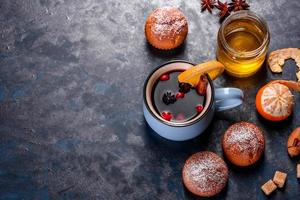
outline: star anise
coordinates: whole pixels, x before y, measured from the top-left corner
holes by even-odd
[[[228,2],[223,3],[218,0],[218,4],[216,6],[220,11],[219,15],[221,20],[227,17],[230,13],[229,7],[227,3]]]
[[[163,102],[167,105],[175,103],[177,99],[176,99],[175,95],[170,92],[166,92],[163,96],[162,98]]]
[[[230,0],[233,2],[229,3],[230,8],[229,6],[230,11],[233,11],[246,10],[250,7],[249,4],[246,3],[246,0]]]
[[[202,12],[207,9],[211,14],[212,12],[213,7],[214,9],[215,4],[215,0],[201,0],[201,12]]]

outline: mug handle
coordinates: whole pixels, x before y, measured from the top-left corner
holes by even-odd
[[[215,89],[215,100],[216,110],[217,112],[222,111],[236,107],[242,104],[243,102],[244,96],[243,91],[237,88],[219,88]]]

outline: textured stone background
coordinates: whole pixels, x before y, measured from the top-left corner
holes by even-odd
[[[274,193],[269,199],[298,199],[300,194],[300,186],[295,176],[295,169],[298,159],[291,160],[286,153],[286,141],[289,133],[300,124],[300,94],[295,94],[296,104],[293,117],[282,123],[269,123],[259,117],[255,111],[254,98],[257,90],[270,79],[283,78],[295,79],[295,65],[293,61],[288,61],[283,75],[272,75],[266,67],[253,77],[242,80],[234,79],[225,75],[214,82],[217,87],[226,86],[240,87],[245,91],[246,102],[237,109],[216,114],[213,123],[203,135],[191,141],[179,143],[165,141],[155,135],[145,123],[142,112],[142,85],[147,75],[154,67],[172,59],[183,59],[198,63],[215,57],[216,34],[219,27],[217,14],[201,13],[199,0],[134,0],[130,1],[112,0],[0,0],[0,200],[29,199],[193,199],[196,198],[185,190],[181,181],[181,171],[184,161],[193,153],[203,150],[211,150],[222,156],[220,141],[222,134],[230,124],[243,120],[254,122],[264,130],[266,138],[266,151],[264,157],[256,166],[245,169],[237,168],[229,164],[230,178],[227,188],[214,199],[266,199],[260,189],[260,185],[272,177],[276,169],[288,172],[288,180],[285,188]],[[143,30],[145,18],[154,8],[165,5],[178,6],[189,19],[189,34],[185,44],[180,48],[171,52],[160,52],[150,47],[145,40]],[[252,10],[263,16],[268,22],[271,34],[270,51],[279,48],[300,46],[300,5],[298,0],[249,0]]]

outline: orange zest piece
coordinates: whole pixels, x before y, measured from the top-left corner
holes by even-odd
[[[206,74],[208,74],[211,79],[213,80],[217,78],[223,72],[225,67],[224,66],[223,64],[215,60],[214,60],[199,64],[186,70],[178,75],[178,81],[191,84],[194,87],[196,87],[199,81],[201,75]]]

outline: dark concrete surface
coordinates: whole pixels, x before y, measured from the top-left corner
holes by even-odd
[[[243,120],[254,122],[264,130],[266,141],[265,155],[257,165],[244,169],[235,167],[229,164],[230,176],[228,185],[224,191],[213,199],[278,199],[300,199],[300,183],[296,178],[296,164],[300,159],[290,159],[286,152],[286,143],[289,133],[300,124],[300,94],[295,94],[296,103],[293,116],[282,123],[270,123],[259,117],[255,110],[255,95],[259,87],[271,79],[280,78],[295,79],[295,64],[292,60],[287,62],[283,75],[274,75],[265,67],[256,75],[248,79],[238,80],[225,75],[214,82],[217,87],[234,86],[243,89],[245,93],[245,103],[239,108],[217,114],[207,131],[196,139],[183,143],[169,142],[157,137],[145,123],[142,112],[142,88],[145,78],[152,69],[165,62],[174,59],[183,59],[196,63],[215,58],[216,34],[219,27],[217,13],[200,12],[200,0],[152,0],[135,0],[129,1],[113,0],[0,0],[0,200],[31,199],[158,199],[198,199],[184,189],[181,180],[181,170],[186,159],[193,153],[203,150],[213,151],[222,156],[220,142],[222,134],[230,124]],[[146,16],[155,8],[164,5],[178,6],[189,19],[189,34],[185,44],[177,50],[170,52],[161,52],[150,47],[145,41],[143,29]],[[249,0],[251,10],[263,16],[269,24],[271,35],[270,50],[287,47],[300,47],[300,5],[298,0]],[[277,169],[288,173],[288,178],[285,188],[277,191],[268,198],[261,192],[260,186],[272,177]]]

